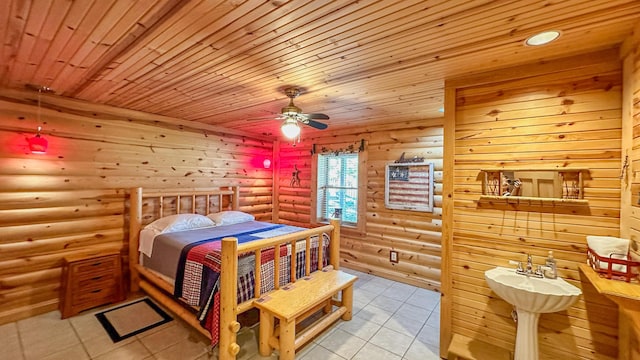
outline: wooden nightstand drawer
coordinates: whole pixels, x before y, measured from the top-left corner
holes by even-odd
[[[111,302],[116,292],[113,284],[104,284],[105,286],[98,288],[88,289],[80,293],[75,294],[72,298],[72,306],[79,306],[86,303],[97,303],[97,305],[101,305],[103,303]]]
[[[74,293],[80,292],[84,292],[90,290],[98,288],[102,288],[110,286],[112,287],[117,280],[116,274],[110,273],[108,274],[104,274],[96,275],[90,278],[78,279],[73,285],[74,289]]]
[[[62,277],[62,287],[60,305],[60,310],[63,318],[75,315],[81,311],[109,303],[117,302],[124,299],[120,252],[78,257],[66,257]]]
[[[70,269],[78,279],[85,279],[105,274],[114,273],[120,263],[120,259],[113,256],[108,257],[101,257],[87,261],[85,260],[70,264]]]

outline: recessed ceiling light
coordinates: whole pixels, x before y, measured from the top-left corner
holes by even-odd
[[[549,31],[545,31],[531,36],[525,40],[525,44],[529,46],[538,46],[547,44],[557,39],[561,34],[561,32],[557,30],[553,30]]]

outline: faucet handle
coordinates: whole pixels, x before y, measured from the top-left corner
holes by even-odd
[[[509,260],[509,263],[512,265],[516,265],[517,267],[516,272],[522,272],[524,271],[523,267],[522,262],[515,261],[513,260]]]
[[[556,266],[541,266],[541,267],[543,271],[544,278],[555,279],[558,277],[557,274],[557,269],[554,267]]]

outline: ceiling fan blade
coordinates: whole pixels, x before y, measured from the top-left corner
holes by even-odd
[[[329,126],[326,124],[322,123],[309,119],[303,123],[314,128],[322,130],[327,128]]]
[[[303,114],[301,115],[305,116],[310,119],[329,120],[329,116],[325,114],[319,113],[312,113],[310,114]]]

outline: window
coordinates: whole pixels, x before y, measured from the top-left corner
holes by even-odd
[[[359,209],[358,195],[359,197],[358,180],[360,162],[358,153],[346,153],[344,154],[319,154],[317,158],[317,204],[316,215],[317,221],[324,222],[340,214],[343,224],[356,226],[358,222]]]

